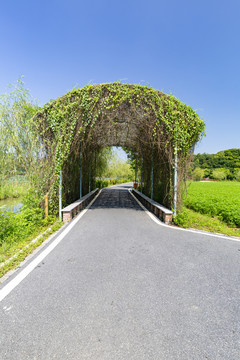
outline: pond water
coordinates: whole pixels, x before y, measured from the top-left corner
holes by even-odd
[[[21,201],[23,199],[19,198],[14,198],[16,199],[8,199],[0,200],[0,212],[5,211],[10,211],[14,213],[19,212],[22,206],[23,205]]]

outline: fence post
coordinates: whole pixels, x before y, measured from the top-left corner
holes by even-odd
[[[47,193],[44,197],[45,203],[45,218],[48,217],[48,195]]]
[[[143,191],[143,157],[141,154],[141,194]]]

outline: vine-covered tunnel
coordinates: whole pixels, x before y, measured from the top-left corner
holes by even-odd
[[[49,192],[52,206],[57,203],[59,176],[61,171],[63,175],[63,193],[66,204],[78,199],[81,191],[79,178],[82,173],[82,195],[89,191],[89,177],[94,185],[96,163],[100,150],[106,146],[120,146],[129,151],[141,167],[145,194],[149,195],[151,190],[151,179],[153,179],[153,198],[168,207],[172,207],[173,201],[173,189],[174,159],[177,152],[178,158],[178,188],[185,179],[186,168],[195,143],[204,135],[204,123],[190,107],[182,103],[174,97],[145,86],[116,83],[89,85],[82,88],[72,90],[62,97],[45,105],[41,111],[35,115],[37,129],[45,148],[44,155],[46,171],[42,187]],[[178,191],[178,204],[181,200],[181,191]]]

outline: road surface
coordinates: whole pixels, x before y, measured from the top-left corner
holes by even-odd
[[[173,229],[156,223],[148,216],[129,193],[127,186],[118,186],[104,189],[91,207],[62,240],[41,263],[0,302],[0,360],[50,360],[54,359],[99,360],[178,360],[206,360],[240,360],[240,242],[228,239]],[[2,291],[28,264],[27,264],[1,285]]]

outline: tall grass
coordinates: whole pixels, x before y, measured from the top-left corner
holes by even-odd
[[[0,200],[2,200],[10,198],[17,198],[26,195],[29,189],[29,183],[26,177],[24,176],[16,176],[11,178],[3,180],[0,181]]]

